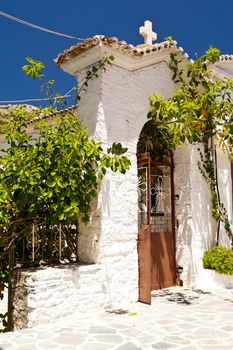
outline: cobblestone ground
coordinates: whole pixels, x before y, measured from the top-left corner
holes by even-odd
[[[180,288],[170,288],[162,291],[153,292],[153,301],[151,306],[138,303],[131,306],[130,310],[110,310],[97,313],[90,313],[73,315],[60,322],[48,324],[20,331],[0,335],[0,350],[61,350],[65,349],[96,350],[112,349],[117,350],[156,349],[162,350],[173,349],[192,350],[196,349],[215,350],[233,350],[233,290],[218,290],[214,291],[188,290]]]

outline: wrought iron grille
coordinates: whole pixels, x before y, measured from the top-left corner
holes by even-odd
[[[46,265],[56,263],[66,264],[68,263],[78,261],[78,245],[77,241],[78,237],[78,230],[76,225],[69,226],[58,224],[59,225],[50,226],[40,225],[35,222],[23,228],[24,235],[14,241],[14,246],[12,245],[8,248],[9,240],[7,234],[1,226],[0,229],[0,333],[12,330],[12,281],[14,268],[21,267],[33,267]]]
[[[55,262],[66,263],[73,262],[78,260],[77,228],[76,225],[67,226],[59,224],[52,226],[37,225],[35,222],[26,231],[22,239],[17,241],[15,245],[15,266],[22,265],[26,267],[29,266],[50,264]]]
[[[152,233],[161,232],[171,232],[173,227],[172,214],[173,211],[172,202],[172,163],[168,161],[160,162],[151,161],[149,152],[144,154],[138,155],[138,203],[139,225],[145,224],[150,225]]]

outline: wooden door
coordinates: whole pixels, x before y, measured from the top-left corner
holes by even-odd
[[[151,162],[150,177],[151,216],[150,220],[151,228],[151,285],[152,289],[161,289],[175,285],[176,279],[175,254],[175,241],[174,218],[173,168],[171,163],[159,163]]]
[[[150,226],[148,225],[142,225],[139,233],[138,240],[138,247],[139,269],[139,301],[144,303],[151,304],[151,248],[151,237]]]
[[[151,289],[153,290],[165,288],[175,285],[176,280],[175,261],[175,255],[174,257],[175,252],[173,236],[173,232],[157,232],[155,233],[151,233]]]
[[[139,200],[139,228],[138,245],[139,267],[139,301],[150,303],[151,290],[164,288],[175,285],[176,277],[175,254],[174,206],[173,179],[173,167],[172,160],[157,163],[150,160],[149,153],[138,156],[138,172],[139,184],[138,188]]]

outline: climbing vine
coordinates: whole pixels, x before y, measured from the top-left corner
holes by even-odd
[[[226,231],[233,245],[233,237],[226,209],[220,200],[217,185],[215,170],[215,155],[213,143],[217,143],[228,156],[231,162],[233,159],[233,106],[232,101],[233,83],[233,79],[224,77],[220,78],[215,77],[214,72],[211,68],[220,58],[220,50],[211,47],[204,55],[186,64],[175,54],[171,54],[171,61],[170,66],[172,73],[172,78],[178,87],[173,96],[166,100],[157,94],[153,94],[150,98],[150,110],[148,118],[160,133],[161,142],[164,146],[161,154],[175,150],[176,147],[185,143],[196,144],[203,144],[203,151],[200,146],[200,159],[198,163],[198,168],[209,186],[212,200],[212,215],[216,221],[221,221],[224,225]]]
[[[231,242],[233,248],[233,237],[228,216],[227,211],[220,199],[217,181],[216,176],[216,172],[214,166],[214,158],[213,154],[214,154],[213,146],[209,147],[206,143],[204,146],[204,153],[199,148],[200,159],[197,163],[200,172],[206,181],[209,186],[211,195],[212,205],[211,212],[214,219],[218,222],[222,222],[224,226],[226,232]]]

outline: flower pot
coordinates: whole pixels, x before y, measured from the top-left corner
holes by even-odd
[[[229,289],[233,289],[233,275],[220,274],[215,271],[215,274],[214,279],[216,283],[217,284],[224,288]]]

